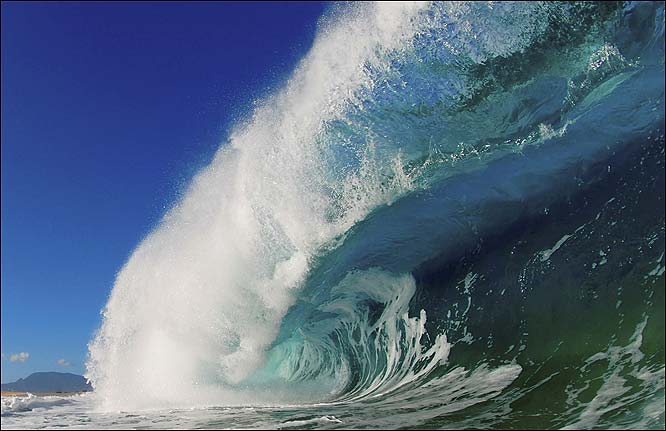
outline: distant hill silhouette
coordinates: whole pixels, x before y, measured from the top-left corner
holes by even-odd
[[[2,384],[0,385],[2,391],[33,392],[70,392],[91,391],[92,387],[88,384],[83,376],[71,373],[49,372],[37,372],[30,375],[24,379],[20,379],[15,382]]]

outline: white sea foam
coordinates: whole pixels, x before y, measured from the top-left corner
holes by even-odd
[[[83,396],[37,396],[31,393],[25,395],[15,396],[2,396],[1,403],[1,413],[3,416],[15,413],[31,411],[37,409],[48,409],[57,406],[61,406],[72,403],[74,399]]]
[[[663,364],[657,364],[641,366],[641,361],[645,356],[641,349],[643,341],[643,332],[648,322],[647,316],[636,327],[634,332],[626,346],[611,345],[606,351],[599,352],[587,359],[586,364],[580,369],[583,376],[592,364],[599,362],[606,365],[606,370],[601,379],[601,384],[591,401],[581,402],[578,398],[585,390],[589,390],[589,386],[576,390],[567,388],[568,397],[567,402],[578,415],[579,418],[562,429],[587,429],[603,427],[608,427],[612,423],[606,423],[603,418],[606,413],[620,410],[624,406],[639,403],[643,406],[644,415],[639,424],[632,424],[633,428],[652,427],[661,420],[663,423],[664,411],[663,396],[665,384],[665,369]],[[633,390],[627,376],[638,382],[642,382],[638,391]],[[649,393],[656,394],[655,398],[646,397]]]
[[[321,245],[349,227],[370,208],[400,190],[387,190],[377,177],[359,179],[365,172],[354,173],[352,180],[365,184],[363,191],[353,188],[354,198],[342,196],[337,202],[345,202],[343,216],[331,217],[332,205],[329,175],[325,168],[327,152],[316,139],[325,122],[337,116],[360,88],[371,86],[364,69],[413,36],[415,18],[423,4],[376,4],[354,7],[343,16],[323,25],[312,49],[283,90],[261,103],[247,123],[237,128],[209,166],[195,177],[183,199],[166,214],[162,222],[137,248],[119,273],[103,315],[103,324],[91,344],[87,375],[91,379],[104,409],[137,408],[156,406],[258,402],[259,394],[245,395],[227,390],[251,374],[263,361],[264,352],[275,336],[282,317],[293,300],[293,292],[307,272],[309,260]],[[377,170],[365,169],[369,177]]]

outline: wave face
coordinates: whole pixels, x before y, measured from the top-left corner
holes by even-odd
[[[317,424],[327,427],[345,416],[366,427],[664,427],[664,3],[448,3],[338,5],[321,20],[315,43],[282,90],[260,101],[251,117],[237,127],[209,165],[194,178],[187,192],[137,248],[117,276],[98,333],[89,345],[88,373],[102,410],[248,405],[257,406],[315,405],[326,410]]]

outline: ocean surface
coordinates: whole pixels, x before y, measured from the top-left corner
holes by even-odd
[[[665,427],[664,295],[665,279],[664,3],[449,2],[408,4],[338,4],[321,19],[313,46],[281,89],[257,101],[254,113],[236,126],[209,166],[201,171],[151,234],[142,240],[117,276],[97,334],[90,342],[87,375],[96,391],[75,397],[2,397],[2,428],[517,428],[600,429]]]

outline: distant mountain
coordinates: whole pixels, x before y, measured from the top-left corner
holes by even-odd
[[[37,372],[30,375],[24,379],[20,379],[15,382],[2,384],[0,385],[2,391],[33,392],[70,392],[91,391],[92,387],[88,384],[83,376],[70,373],[50,372]]]

